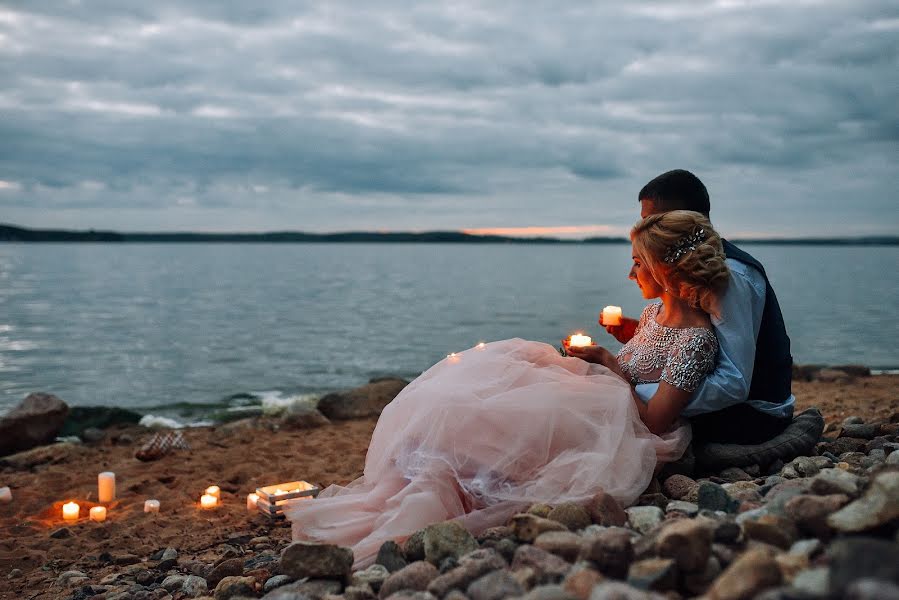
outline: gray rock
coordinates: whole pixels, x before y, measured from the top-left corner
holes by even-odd
[[[880,431],[880,425],[876,424],[845,424],[842,428],[839,437],[843,437],[856,438],[870,440],[876,437]]]
[[[860,488],[860,481],[859,477],[845,470],[837,468],[822,469],[812,480],[810,489],[814,493],[819,495],[844,494],[854,498],[858,493]]]
[[[675,474],[665,479],[662,487],[665,495],[674,500],[681,500],[688,499],[688,497],[697,493],[699,485],[696,481],[691,478],[684,475]]]
[[[523,595],[524,590],[519,582],[507,570],[498,570],[487,574],[472,582],[468,587],[466,593],[473,600],[500,600],[504,598]]]
[[[565,590],[561,585],[553,584],[537,585],[523,596],[521,596],[521,600],[579,600]]]
[[[61,587],[65,587],[72,583],[78,583],[87,580],[87,575],[80,571],[74,570],[70,570],[62,573],[57,577],[56,584]]]
[[[699,508],[697,504],[689,502],[677,500],[668,503],[665,510],[666,513],[680,513],[685,515],[688,517],[693,517],[697,515],[699,511]]]
[[[205,579],[210,587],[215,588],[223,578],[228,577],[241,576],[244,572],[244,563],[242,559],[238,558],[232,558],[223,561],[216,565]]]
[[[792,583],[792,587],[801,591],[820,597],[827,597],[829,588],[830,569],[827,567],[818,567],[802,571],[795,576]]]
[[[281,418],[279,423],[282,428],[292,430],[307,429],[319,427],[330,424],[329,419],[322,414],[319,410],[311,406],[301,403],[297,403],[290,406]]]
[[[72,531],[66,527],[61,528],[57,529],[50,533],[50,537],[54,539],[66,539],[72,537]]]
[[[547,517],[548,519],[556,521],[564,525],[571,531],[578,531],[592,524],[591,515],[585,507],[574,503],[562,503],[551,510]]]
[[[654,592],[639,589],[625,583],[608,581],[599,584],[593,588],[589,600],[666,600],[667,596]]]
[[[15,568],[11,570],[10,571],[7,576],[7,579],[15,579],[21,577],[22,573],[21,569]]]
[[[536,583],[543,584],[560,582],[571,566],[568,562],[550,553],[531,545],[522,545],[517,548],[511,566],[513,572],[527,567],[533,569],[536,579]]]
[[[646,534],[660,523],[665,516],[661,509],[655,506],[637,506],[631,507],[625,510],[631,528],[643,534]]]
[[[395,572],[403,568],[408,564],[403,555],[403,551],[397,543],[393,541],[388,541],[383,543],[379,549],[375,562],[385,567],[390,573]]]
[[[827,523],[831,528],[844,533],[862,532],[885,525],[899,517],[899,471],[885,471],[875,476],[869,487],[863,496],[828,517]]]
[[[309,578],[344,579],[350,575],[353,562],[353,554],[351,549],[328,544],[321,544],[297,541],[287,546],[282,553],[280,560],[280,572],[295,579]]]
[[[192,575],[188,575],[184,580],[181,587],[182,594],[187,598],[195,598],[205,594],[208,590],[208,586],[205,579]]]
[[[714,531],[716,524],[713,520],[701,517],[694,519],[680,519],[664,526],[656,539],[656,552],[659,557],[674,559],[680,571],[689,573],[704,570],[710,557]]]
[[[424,536],[425,530],[421,529],[411,535],[405,542],[403,546],[403,551],[406,562],[412,562],[424,560],[425,556],[424,549]]]
[[[20,404],[0,419],[0,457],[52,442],[61,430],[69,410],[68,406],[55,395],[43,393],[31,393]]]
[[[846,590],[853,581],[868,578],[899,582],[899,544],[879,539],[866,537],[851,537],[834,541],[830,546],[827,553],[830,559],[830,578],[829,582],[830,592],[834,597],[845,597]]]
[[[417,561],[408,565],[404,568],[390,575],[383,583],[380,589],[379,598],[384,599],[401,590],[423,591],[427,589],[429,584],[439,575],[437,568],[429,562],[423,561]]]
[[[361,586],[348,586],[343,592],[343,598],[346,600],[377,600],[377,595],[368,584]]]
[[[508,565],[504,558],[496,551],[492,549],[480,549],[461,558],[459,567],[440,575],[431,581],[426,589],[440,599],[454,590],[462,590],[467,588],[470,583],[486,574],[496,570],[506,568]]]
[[[167,577],[163,580],[161,584],[164,589],[171,592],[179,591],[182,587],[184,583],[188,576],[183,575],[179,575],[171,575]]]
[[[326,418],[334,420],[342,420],[360,418],[380,415],[381,411],[397,396],[409,382],[398,378],[385,378],[379,380],[375,380],[364,386],[350,390],[326,395],[318,402],[318,409]]]
[[[660,591],[676,590],[678,575],[677,569],[674,559],[650,558],[633,563],[628,571],[627,580],[628,584],[640,589]]]
[[[304,579],[296,582],[286,584],[278,587],[265,595],[265,600],[321,600],[327,596],[333,594],[339,594],[343,589],[343,585],[338,581],[326,579],[314,579],[308,580]]]
[[[708,596],[722,600],[731,599],[753,598],[764,590],[780,585],[782,581],[782,575],[777,563],[769,551],[762,549],[751,549],[739,556],[715,581],[707,592]]]
[[[596,566],[601,574],[618,579],[626,577],[628,570],[635,556],[631,533],[627,530],[622,528],[611,528],[585,538],[580,559],[588,561]]]
[[[738,467],[731,467],[726,469],[725,469],[719,473],[719,477],[729,482],[744,481],[750,481],[754,478],[745,471]]]
[[[789,554],[793,555],[802,556],[811,559],[823,551],[824,545],[819,539],[806,539],[797,541],[790,547]]]
[[[726,490],[720,485],[710,482],[703,482],[699,484],[698,493],[698,505],[700,509],[706,509],[714,511],[721,511],[733,513],[737,511],[739,504],[729,496]]]
[[[600,492],[588,501],[585,507],[593,523],[602,526],[624,526],[627,521],[627,516],[621,504],[614,498],[604,492]]]
[[[267,594],[268,593],[289,583],[292,581],[290,577],[282,574],[273,576],[267,579],[263,587],[263,592]]]
[[[891,465],[899,465],[899,450],[893,450],[887,457],[885,463]]]
[[[570,531],[556,531],[541,533],[534,542],[534,546],[542,549],[561,557],[570,562],[575,560],[580,553],[583,540],[583,538],[577,534]]]
[[[214,600],[229,600],[246,596],[251,597],[256,597],[255,586],[255,579],[251,577],[228,576],[221,580],[215,588],[214,595]]]
[[[390,572],[385,566],[378,564],[374,564],[363,570],[354,572],[351,578],[351,584],[358,587],[368,584],[374,592],[378,591],[383,583],[389,576]]]
[[[452,557],[457,559],[463,555],[478,549],[477,541],[462,525],[454,521],[448,521],[427,526],[424,531],[423,541],[425,560],[438,566],[445,558]]]
[[[841,428],[846,428],[844,427],[855,425],[864,424],[864,420],[862,417],[855,415],[851,415],[843,419],[841,423]]]
[[[846,590],[846,600],[899,600],[899,585],[887,581],[875,579],[861,579],[849,585]]]

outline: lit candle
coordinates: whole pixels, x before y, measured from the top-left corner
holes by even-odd
[[[73,502],[69,502],[64,504],[62,508],[63,518],[68,521],[76,521],[79,517],[80,508],[78,504]]]
[[[616,326],[621,325],[622,311],[621,307],[617,306],[606,306],[601,313],[601,324],[605,326]]]
[[[98,522],[102,522],[106,520],[107,513],[107,509],[102,506],[91,507],[89,514],[90,516],[90,520]]]
[[[588,346],[592,345],[592,337],[580,334],[575,334],[569,337],[569,346],[575,347],[579,347]]]
[[[215,496],[207,494],[203,494],[200,500],[201,507],[207,509],[214,508],[217,506],[218,500]]]
[[[4,502],[4,503],[12,501],[12,496],[10,488],[8,486],[4,487],[0,487],[0,502]]]
[[[219,486],[210,486],[205,490],[205,494],[216,497],[216,499],[220,499],[221,495],[220,494],[220,490]]]
[[[153,499],[147,499],[144,504],[144,513],[159,513],[160,504],[159,500]]]
[[[477,344],[476,348],[479,349],[484,349],[486,346],[487,345],[483,342],[481,342]]]
[[[103,472],[98,475],[98,501],[102,503],[112,502],[116,496],[116,489],[115,474],[112,472]]]
[[[251,493],[247,495],[246,507],[248,511],[252,511],[256,510],[257,506],[257,502],[259,497],[256,493]]]

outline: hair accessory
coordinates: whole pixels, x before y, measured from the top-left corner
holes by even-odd
[[[696,245],[705,240],[705,230],[701,227],[689,235],[684,236],[668,249],[663,259],[664,262],[671,264],[676,262],[684,255],[696,249]]]

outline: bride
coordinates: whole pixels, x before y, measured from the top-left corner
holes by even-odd
[[[720,238],[704,215],[686,210],[648,216],[636,224],[631,233],[634,262],[630,273],[645,297],[662,299],[644,309],[635,335],[615,356],[602,347],[566,348],[570,356],[564,358],[549,344],[515,339],[483,344],[442,360],[407,386],[382,412],[372,436],[362,476],[346,486],[331,485],[313,502],[289,502],[284,511],[292,522],[293,538],[352,546],[357,568],[372,563],[383,541],[401,541],[428,524],[454,519],[474,533],[506,522],[510,516],[534,503],[585,502],[602,490],[628,506],[646,488],[658,463],[678,459],[690,441],[690,427],[679,415],[703,377],[714,368],[718,345],[709,318],[715,297],[729,280]],[[651,398],[639,398],[633,385],[658,381],[658,389]]]

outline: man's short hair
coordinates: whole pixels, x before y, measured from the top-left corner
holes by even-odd
[[[688,210],[698,212],[708,217],[710,212],[710,201],[707,189],[698,177],[686,170],[676,169],[664,173],[656,177],[643,187],[638,196],[638,201],[651,200],[659,210],[667,211],[676,210]]]

